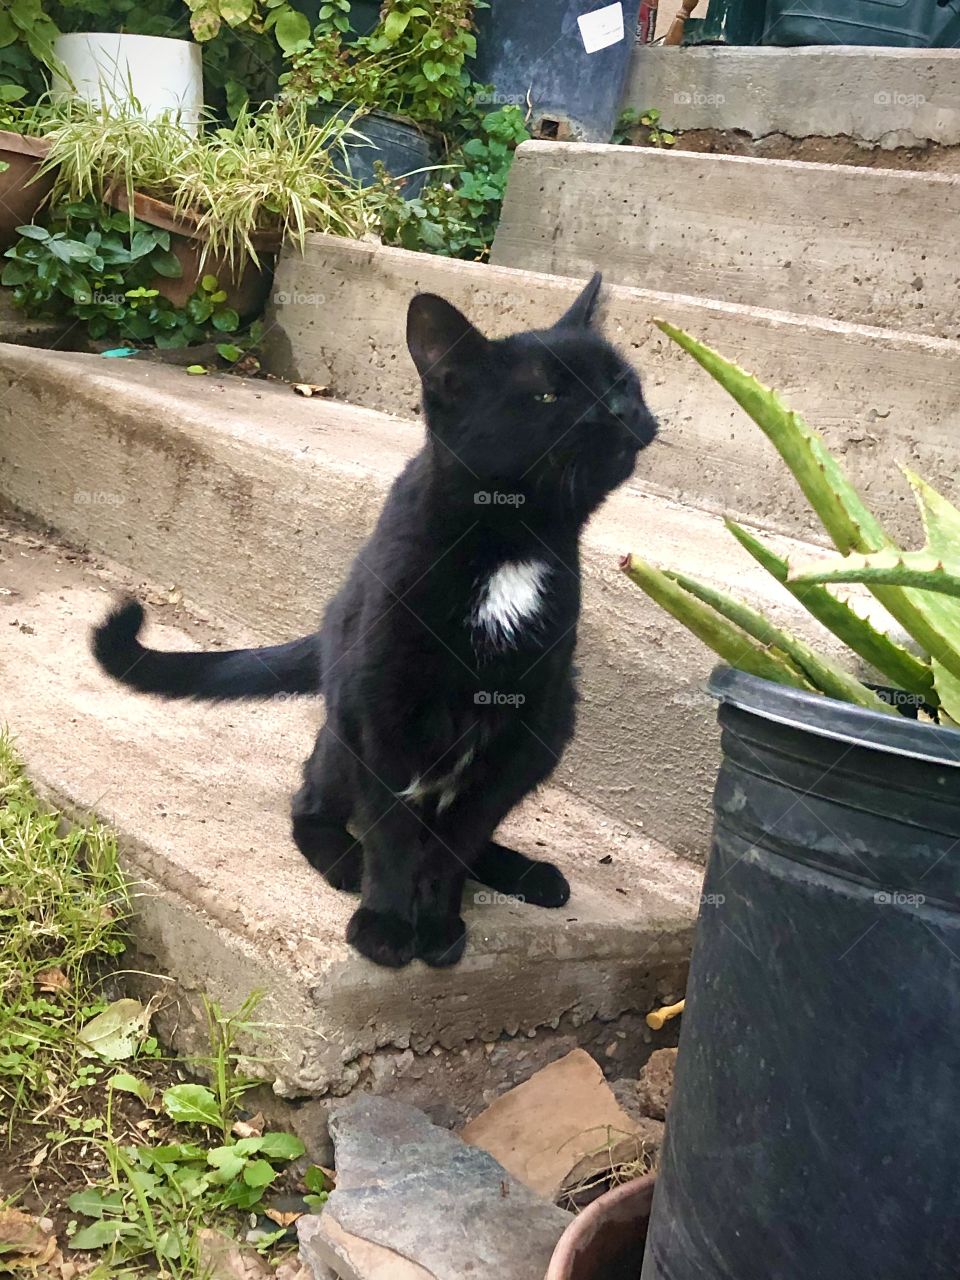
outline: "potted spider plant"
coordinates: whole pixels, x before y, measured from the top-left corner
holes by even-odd
[[[928,545],[905,553],[876,518],[818,434],[757,380],[671,324],[659,325],[735,398],[775,446],[844,558],[791,563],[757,535],[728,519],[731,535],[874,673],[865,682],[807,642],[732,597],[683,573],[627,556],[621,567],[636,584],[725,660],[709,684],[720,705],[723,757],[714,797],[715,825],[687,993],[677,1072],[642,1273],[643,1280],[694,1280],[720,1272],[734,1280],[841,1275],[852,1280],[953,1276],[960,1243],[954,1191],[960,1179],[960,1121],[952,1087],[960,1062],[960,540],[960,509],[908,471],[921,510]],[[832,583],[863,582],[913,643],[875,627],[833,589]]]
[[[43,137],[33,136],[32,131],[38,119],[37,109],[22,109],[17,105],[27,91],[18,85],[0,85],[0,251],[9,247],[15,240],[18,226],[32,221],[49,196],[53,183],[53,176],[40,170],[49,145]]]
[[[132,108],[74,103],[64,118],[48,134],[49,151],[43,170],[55,175],[54,199],[70,203],[95,197],[142,222],[170,232],[170,250],[180,265],[179,274],[158,278],[153,285],[176,305],[183,305],[204,275],[215,275],[241,317],[259,312],[269,288],[274,256],[286,239],[302,246],[307,231],[318,230],[357,236],[366,228],[363,194],[336,166],[336,154],[349,127],[335,117],[317,126],[306,121],[304,110],[271,102],[256,113],[242,108],[234,125],[191,136],[172,115],[148,121]]]
[[[314,119],[323,119],[338,110],[354,117],[358,137],[347,144],[349,171],[366,186],[376,179],[375,165],[381,164],[388,175],[402,182],[405,197],[414,198],[422,192],[433,154],[433,142],[446,126],[467,108],[470,83],[466,62],[476,54],[472,0],[439,0],[428,6],[412,0],[385,0],[376,24],[364,35],[354,28],[356,0],[331,0],[323,5],[311,38],[293,48],[290,69],[280,77],[285,99],[309,105]]]

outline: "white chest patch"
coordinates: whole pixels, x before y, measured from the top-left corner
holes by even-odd
[[[488,641],[499,647],[508,647],[513,644],[521,630],[535,622],[543,604],[545,583],[550,571],[545,561],[504,562],[481,586],[471,615],[471,624],[483,633]]]

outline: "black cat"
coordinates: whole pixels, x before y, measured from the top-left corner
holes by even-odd
[[[416,956],[434,966],[454,964],[465,950],[461,895],[467,877],[536,905],[558,907],[567,902],[570,887],[558,869],[493,841],[500,820],[553,771],[574,729],[576,696],[573,660],[580,603],[579,534],[589,515],[632,471],[637,454],[657,433],[634,371],[590,326],[601,280],[598,273],[554,328],[489,341],[450,303],[432,294],[417,295],[408,307],[407,342],[422,382],[428,440],[395,481],[373,534],[328,608],[320,632],[279,646],[229,652],[179,653],[148,650],[137,641],[144,610],[133,600],[120,605],[94,632],[93,653],[109,675],[142,692],[182,698],[253,698],[322,690],[328,712],[293,802],[293,837],[301,851],[334,887],[362,893],[346,936],[361,953],[382,965],[403,966]]]

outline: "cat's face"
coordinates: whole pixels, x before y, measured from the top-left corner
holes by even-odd
[[[509,495],[512,491],[545,508],[586,515],[632,472],[637,453],[655,438],[656,423],[643,401],[639,379],[623,358],[590,327],[600,281],[597,274],[562,320],[548,330],[521,333],[499,341],[486,340],[454,306],[433,295],[418,295],[411,304],[408,322],[408,344],[421,376],[427,425],[438,443],[437,454],[440,464],[463,470],[477,481],[477,487]]]

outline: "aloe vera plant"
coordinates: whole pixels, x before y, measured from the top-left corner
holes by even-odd
[[[726,527],[755,560],[803,604],[810,614],[896,687],[921,698],[943,724],[960,723],[960,511],[916,475],[906,471],[921,509],[928,544],[920,551],[902,551],[864,501],[819,434],[785,404],[774,390],[674,325],[657,320],[658,327],[686,351],[739,403],[775,446],[844,559],[793,566],[757,536],[728,518]],[[751,607],[680,572],[658,569],[635,556],[626,556],[621,567],[636,584],[733,666],[778,682],[812,690],[882,712],[898,714],[869,687],[798,637],[777,626]],[[924,652],[920,657],[880,630],[829,589],[832,583],[862,582]]]

